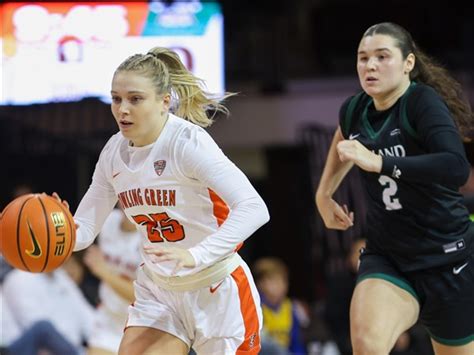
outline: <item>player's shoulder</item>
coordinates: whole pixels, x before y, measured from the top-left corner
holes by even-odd
[[[413,94],[417,94],[418,95],[423,94],[438,95],[436,90],[431,86],[421,82],[412,82],[412,90]]]
[[[366,101],[371,98],[363,91],[359,91],[348,97],[344,100],[340,107],[340,116],[343,116],[353,111],[362,104],[366,103]]]
[[[339,123],[344,135],[348,134],[348,130],[349,130],[356,112],[360,112],[360,107],[364,106],[370,97],[363,91],[360,91],[348,97],[347,97],[340,107],[339,114]]]
[[[114,152],[121,145],[125,139],[121,132],[119,131],[110,137],[108,141],[107,141],[102,149],[101,154],[103,156],[108,156]]]
[[[181,134],[185,134],[190,132],[194,132],[205,131],[203,128],[187,120],[170,113],[169,122],[173,125],[175,130]]]
[[[173,134],[173,138],[172,140],[175,146],[182,147],[188,143],[197,142],[202,142],[206,140],[212,140],[212,139],[208,132],[203,128],[193,123],[174,115],[170,114],[169,122],[172,124]]]
[[[422,83],[413,83],[410,89],[409,95],[407,99],[409,104],[428,104],[431,102],[438,102],[442,100],[440,94],[432,87],[426,84]]]
[[[120,131],[110,137],[108,141],[106,143],[104,147],[104,149],[109,149],[112,147],[114,147],[120,145],[125,139],[125,138]]]
[[[105,176],[109,178],[112,176],[113,172],[112,172],[115,161],[116,154],[119,150],[121,145],[125,140],[121,132],[119,132],[111,136],[102,149],[100,153],[99,158],[97,162],[96,169],[105,172]]]

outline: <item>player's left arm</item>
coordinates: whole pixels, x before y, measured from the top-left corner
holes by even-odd
[[[428,179],[432,182],[449,186],[460,187],[467,181],[470,170],[470,165],[467,159],[461,137],[447,106],[434,90],[425,86],[414,92],[407,102],[407,113],[411,125],[419,137],[419,141],[427,153],[415,156],[399,157],[383,156],[382,174],[408,180],[421,181]]]
[[[184,177],[199,181],[214,192],[225,201],[231,211],[228,217],[215,232],[193,247],[187,250],[175,247],[157,245],[144,246],[145,253],[149,254],[154,262],[177,260],[173,274],[183,267],[188,268],[211,265],[236,250],[237,246],[269,220],[268,210],[263,200],[240,169],[226,157],[207,132],[200,128],[195,127],[182,134],[179,140],[174,145],[174,157],[176,168]]]
[[[189,149],[185,151],[184,162],[188,174],[201,182],[216,193],[228,205],[230,212],[227,218],[214,233],[205,238],[202,242],[189,249],[195,260],[197,265],[210,265],[224,256],[233,252],[239,244],[245,240],[270,219],[269,213],[265,203],[242,171],[231,161],[226,157],[217,145],[205,131],[199,129],[194,140],[190,141]]]
[[[195,261],[197,266],[210,265],[234,251],[236,247],[251,235],[259,228],[269,220],[269,213],[265,203],[245,175],[233,162],[228,159],[207,132],[201,129],[193,129],[188,136],[183,134],[183,141],[177,143],[177,158],[183,174],[189,178],[195,179],[216,193],[226,203],[230,210],[228,217],[220,226],[215,233],[211,234],[200,243],[189,249]]]

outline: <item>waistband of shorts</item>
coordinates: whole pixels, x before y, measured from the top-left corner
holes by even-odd
[[[171,291],[194,291],[211,285],[223,279],[234,271],[242,262],[242,258],[236,253],[233,254],[194,274],[189,275],[168,277],[160,275],[151,270],[147,265],[143,265],[143,271],[155,284],[164,289]]]

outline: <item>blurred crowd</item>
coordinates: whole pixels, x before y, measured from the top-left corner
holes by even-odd
[[[134,273],[140,262],[139,248],[140,236],[133,226],[118,207],[113,212],[95,244],[83,252],[75,253],[58,269],[49,273],[30,273],[14,269],[1,257],[0,288],[0,297],[2,305],[1,340],[1,354],[50,354],[113,354],[117,352],[127,315],[127,305],[133,302],[133,284]],[[251,266],[261,296],[263,313],[262,354],[287,355],[293,354],[326,355],[351,354],[349,318],[350,301],[355,284],[360,251],[365,245],[364,238],[358,238],[353,241],[346,259],[346,269],[325,280],[326,298],[313,304],[290,297],[291,271],[282,259],[272,256],[260,256]],[[423,327],[416,325],[400,336],[391,354],[400,355],[432,355],[430,339]],[[474,173],[462,190],[472,215],[474,214]],[[33,191],[28,185],[18,185],[13,194],[13,198]]]

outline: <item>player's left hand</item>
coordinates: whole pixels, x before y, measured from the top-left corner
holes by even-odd
[[[351,161],[362,169],[366,171],[371,172],[380,173],[382,168],[382,158],[381,156],[370,151],[357,140],[342,140],[337,145],[337,150],[339,157],[342,162]]]
[[[152,260],[156,263],[167,261],[176,261],[176,265],[172,273],[174,274],[183,268],[192,268],[196,266],[194,258],[188,250],[175,247],[169,247],[150,245],[144,245],[144,252],[152,256]]]

